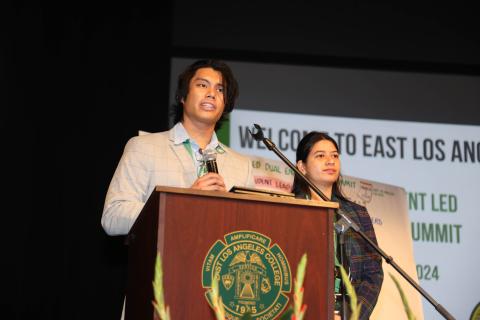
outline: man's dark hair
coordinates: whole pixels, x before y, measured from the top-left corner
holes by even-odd
[[[222,75],[222,83],[224,90],[224,99],[225,107],[222,115],[215,127],[216,130],[220,128],[221,124],[229,113],[233,110],[235,102],[239,93],[238,84],[229,66],[224,62],[217,60],[198,60],[189,66],[179,75],[175,95],[175,103],[173,106],[174,123],[177,123],[183,119],[183,105],[181,101],[185,101],[188,94],[190,82],[198,69],[205,68],[211,68],[221,73]]]

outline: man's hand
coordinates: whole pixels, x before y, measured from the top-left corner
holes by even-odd
[[[191,188],[195,189],[204,190],[225,191],[227,191],[225,185],[223,178],[218,174],[210,172],[202,176],[195,181],[191,187]]]

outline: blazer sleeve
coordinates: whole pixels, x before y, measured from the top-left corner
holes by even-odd
[[[122,235],[127,234],[141,211],[149,195],[149,182],[151,170],[154,170],[154,162],[150,146],[139,139],[141,137],[133,137],[128,141],[110,184],[106,197],[101,222],[102,226],[108,235]]]

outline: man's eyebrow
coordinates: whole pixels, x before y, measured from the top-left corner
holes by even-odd
[[[195,78],[194,77],[193,81],[204,81],[210,84],[211,83],[208,79],[199,77]],[[223,87],[224,87],[224,84],[219,82],[220,83],[216,83],[216,85]]]
[[[204,81],[210,83],[210,81],[204,78],[198,77],[193,80],[195,81]]]

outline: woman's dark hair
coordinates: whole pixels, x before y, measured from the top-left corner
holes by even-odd
[[[339,152],[338,146],[335,140],[327,134],[322,132],[312,131],[303,137],[299,143],[297,147],[296,156],[296,162],[301,160],[305,163],[314,145],[318,142],[323,140],[327,140],[333,143],[338,152]],[[298,197],[304,197],[306,196],[311,197],[311,193],[310,189],[306,183],[295,173],[292,192]],[[334,183],[332,187],[332,196],[336,196],[338,198],[345,199],[345,198],[341,191],[339,183],[340,177]]]
[[[215,128],[216,130],[220,128],[221,124],[229,113],[233,110],[235,102],[238,96],[239,92],[238,84],[229,66],[224,62],[217,60],[198,60],[189,66],[179,75],[175,95],[175,103],[173,106],[173,111],[174,123],[180,122],[183,118],[183,105],[181,101],[185,101],[188,94],[190,82],[198,69],[205,68],[211,68],[221,73],[223,82],[225,107],[222,115]]]

